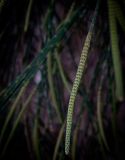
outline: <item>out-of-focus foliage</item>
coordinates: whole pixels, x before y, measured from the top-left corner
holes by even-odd
[[[124,88],[125,50],[124,44],[125,38],[125,5],[124,1],[109,0],[105,1],[101,0],[89,1],[85,0],[81,1],[56,1],[24,0],[20,1],[12,0],[1,0],[0,3],[0,87],[0,159],[31,159],[47,159],[59,160],[68,159],[83,159],[87,160],[94,159],[120,159],[124,156],[125,138],[125,129],[123,124],[125,116]]]

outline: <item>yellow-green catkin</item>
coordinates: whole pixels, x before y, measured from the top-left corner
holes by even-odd
[[[118,39],[117,26],[115,14],[116,10],[115,11],[116,6],[114,5],[114,1],[112,0],[108,0],[109,17],[110,35],[111,43],[112,57],[114,69],[115,78],[116,92],[116,96],[117,100],[122,101],[124,97],[123,88],[123,84],[122,69],[121,65],[120,52],[118,44]]]
[[[89,31],[89,32],[86,38],[84,46],[82,52],[80,59],[80,60],[78,68],[75,79],[71,93],[68,107],[67,121],[66,130],[65,146],[65,153],[67,154],[69,153],[70,141],[71,130],[72,124],[72,118],[74,106],[75,100],[77,93],[78,89],[82,76],[83,72],[85,68],[87,58],[88,54],[88,52],[90,45],[92,35],[92,31]]]
[[[83,73],[85,69],[87,59],[88,55],[88,52],[89,50],[92,37],[93,31],[94,26],[97,14],[98,6],[99,6],[98,3],[97,4],[94,14],[92,21],[90,25],[89,31],[86,38],[83,48],[81,55],[80,60],[77,71],[76,75],[72,89],[69,101],[67,117],[66,129],[65,146],[65,154],[68,154],[69,153],[70,145],[70,140],[72,124],[72,119],[74,107],[75,100],[77,93],[80,83]]]

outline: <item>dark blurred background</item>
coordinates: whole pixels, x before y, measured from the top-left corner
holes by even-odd
[[[0,159],[4,159],[23,160],[21,159],[33,160],[42,159],[46,160],[57,159],[62,160],[66,159],[79,160],[96,160],[100,159],[113,160],[125,160],[124,150],[125,146],[125,102],[123,98],[120,102],[115,95],[115,81],[111,50],[108,11],[108,6],[107,1],[100,0],[100,5],[94,30],[90,49],[84,76],[81,82],[75,104],[75,109],[73,117],[73,126],[71,140],[71,148],[70,153],[67,157],[64,152],[65,128],[65,123],[71,88],[76,74],[77,68],[85,39],[93,16],[97,1],[80,0],[68,1],[61,0],[57,1],[41,0],[0,0],[0,96],[11,93],[4,88],[16,80],[17,76],[23,74],[26,67],[32,63],[32,62],[46,45],[49,40],[57,34],[59,26],[64,23],[73,3],[74,3],[74,8],[69,16],[69,23],[73,13],[83,5],[78,17],[72,22],[70,28],[66,28],[66,32],[61,40],[57,41],[55,47],[50,50],[34,75],[31,80],[23,84],[26,87],[22,87],[16,92],[17,88],[14,89],[15,94],[8,98],[4,107],[0,112],[0,132],[2,136],[0,136]],[[124,83],[125,77],[125,26],[121,26],[117,19],[118,42],[120,53],[120,60]],[[102,76],[104,79],[102,87],[101,100],[102,108],[101,115],[104,133],[109,149],[107,149],[103,140],[101,132],[98,126],[98,115],[97,111],[98,95],[98,90]],[[124,18],[122,23],[125,24],[125,0],[115,1],[119,6]],[[17,124],[13,130],[15,123]],[[8,118],[11,112],[10,118]]]

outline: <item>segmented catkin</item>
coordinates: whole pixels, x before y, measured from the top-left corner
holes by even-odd
[[[78,68],[75,79],[71,93],[69,103],[68,110],[67,121],[66,132],[65,147],[65,153],[67,154],[69,153],[70,139],[71,131],[72,121],[72,117],[74,106],[74,104],[76,96],[78,89],[82,76],[85,66],[88,52],[90,44],[92,33],[93,32],[89,32],[87,36],[83,50],[80,58],[80,62]]]
[[[115,15],[116,10],[115,9],[116,5],[115,7],[114,2],[113,0],[108,0],[109,17],[109,19],[110,33],[111,45],[112,53],[112,57],[114,68],[115,79],[116,87],[116,94],[117,100],[122,101],[124,98],[123,83],[122,70],[121,65],[120,52],[118,44],[118,38],[117,27]]]
[[[85,69],[86,61],[88,56],[88,52],[90,47],[90,43],[92,38],[92,34],[94,26],[97,13],[97,12],[98,4],[95,10],[94,17],[91,23],[90,28],[85,41],[83,49],[81,55],[79,64],[76,75],[73,86],[71,93],[68,107],[67,120],[66,129],[65,146],[65,154],[68,154],[69,153],[70,141],[71,130],[72,124],[72,119],[74,106],[75,100],[77,93],[78,89],[83,73]]]

